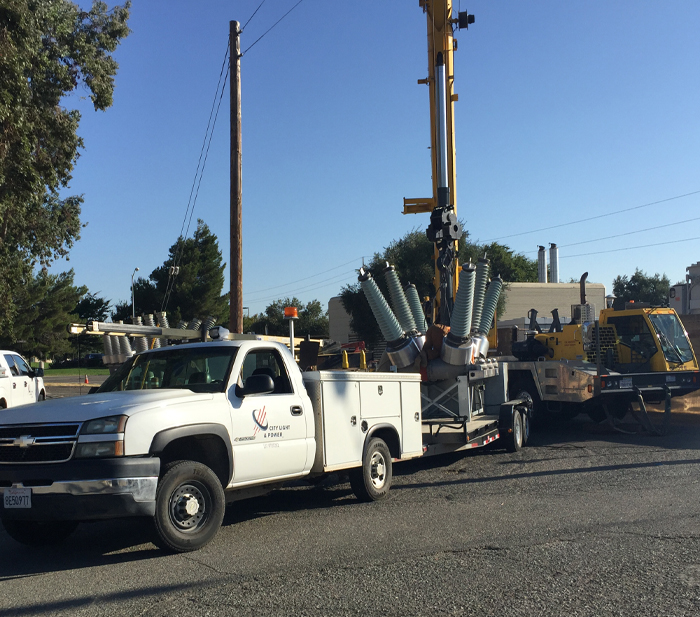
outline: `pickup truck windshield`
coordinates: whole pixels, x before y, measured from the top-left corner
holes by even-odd
[[[671,363],[682,364],[693,360],[693,355],[684,329],[677,316],[673,314],[650,314],[649,317],[652,324],[658,335],[664,355],[667,361]]]
[[[129,390],[156,389],[189,389],[196,392],[224,392],[237,347],[228,346],[212,346],[206,347],[188,348],[178,347],[137,355],[125,363],[101,385],[97,392],[107,392]]]

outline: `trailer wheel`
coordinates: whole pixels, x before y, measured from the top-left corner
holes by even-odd
[[[530,419],[533,423],[537,425],[543,422],[547,413],[544,405],[540,398],[538,391],[532,379],[519,378],[514,384],[510,391],[510,399],[523,399],[528,408]]]
[[[520,415],[521,415],[522,429],[522,441],[521,445],[526,446],[528,442],[530,435],[530,413],[526,410],[521,410]]]
[[[362,467],[351,469],[349,474],[351,487],[358,500],[366,502],[381,500],[387,495],[392,483],[392,459],[388,446],[381,438],[372,438],[369,442],[363,455]]]
[[[19,543],[30,546],[46,546],[58,544],[64,540],[74,532],[78,525],[78,521],[45,521],[9,520],[2,519],[2,524],[9,536]]]
[[[156,510],[154,518],[157,535],[157,544],[162,548],[175,552],[187,552],[200,549],[212,540],[220,528],[225,512],[225,498],[223,489],[219,480],[212,470],[204,464],[193,461],[175,461],[167,466],[158,484],[156,496]]]
[[[521,413],[517,409],[513,409],[511,419],[506,426],[505,436],[504,434],[506,448],[508,452],[516,452],[520,451],[523,445],[523,422]]]

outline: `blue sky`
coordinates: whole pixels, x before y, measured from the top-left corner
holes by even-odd
[[[700,193],[641,208],[636,207],[700,191],[700,36],[700,3],[694,0],[666,2],[474,1],[461,6],[477,17],[469,31],[458,31],[455,64],[457,172],[457,212],[473,240],[502,242],[534,259],[539,244],[558,243],[562,281],[589,272],[589,281],[604,283],[609,293],[614,276],[641,270],[668,274],[672,283],[684,279],[686,267],[700,260]],[[402,198],[431,196],[428,88],[415,82],[427,76],[426,23],[417,1],[359,0],[346,4],[305,0],[242,57],[244,305],[254,314],[279,297],[326,301],[353,280],[362,260],[414,228],[426,229],[429,215],[402,215]],[[115,53],[119,66],[113,108],[97,113],[75,94],[65,102],[84,111],[79,132],[86,144],[75,170],[69,193],[84,195],[83,220],[88,223],[68,260],[55,263],[53,272],[74,268],[76,282],[115,302],[129,299],[132,269],[145,276],[162,264],[181,229],[226,48],[230,19],[246,23],[261,0],[212,1],[134,0],[130,25],[132,33]],[[227,86],[194,211],[217,234],[226,262],[229,254],[229,119]],[[266,0],[240,37],[244,51],[295,3],[287,0]]]

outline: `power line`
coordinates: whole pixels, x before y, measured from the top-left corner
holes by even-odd
[[[300,288],[295,290],[294,293],[307,292],[319,289],[345,281],[350,277],[356,277],[357,273],[357,270],[352,270],[326,280],[315,283],[306,287]],[[280,293],[256,298],[246,298],[246,303],[263,302],[276,299],[280,297]],[[285,292],[281,292],[283,296]]]
[[[614,249],[589,253],[570,255],[560,256],[560,259],[603,254],[637,249],[644,248],[648,248],[677,243],[700,240],[700,237],[693,237],[695,238],[690,238],[678,240],[673,240],[659,243]]]
[[[659,229],[695,221],[700,220],[700,216],[686,220],[663,225],[659,225],[649,228],[623,233],[605,237],[562,245],[558,245],[559,248],[563,248],[600,241],[607,240],[649,231],[656,231]],[[533,254],[539,251],[530,251],[526,254]]]
[[[297,283],[319,276],[346,266],[352,263],[354,263],[362,259],[365,256],[360,256],[362,257],[355,258],[349,261],[324,271],[287,283],[282,287],[288,287]],[[271,287],[255,290],[247,293],[252,295],[263,292],[268,291],[272,289],[278,289],[280,288],[279,284]]]
[[[181,228],[180,237],[183,241],[178,244],[173,261],[173,266],[178,267],[182,258],[186,237],[188,233],[197,199],[202,177],[206,163],[211,142],[229,71],[227,62],[230,52],[230,40],[227,45],[206,129],[186,209]],[[170,295],[174,287],[176,275],[174,270],[170,270],[166,289],[161,306],[161,311],[166,310]]]
[[[240,54],[243,56],[275,27],[300,4],[304,0],[298,0],[298,2],[290,9],[276,22],[266,31],[247,48]]]
[[[633,207],[619,210],[595,216],[588,217],[584,219],[559,224],[547,227],[518,233],[491,239],[486,242],[487,243],[534,233],[545,231],[575,224],[584,223],[618,214],[632,211],[690,196],[700,193],[700,189],[692,192]]]
[[[262,0],[258,6],[250,17],[245,23],[243,27],[240,29],[239,33],[242,33],[249,23],[253,18],[258,11],[262,6],[266,0]]]

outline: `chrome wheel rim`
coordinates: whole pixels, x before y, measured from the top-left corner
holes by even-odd
[[[375,489],[380,489],[384,486],[386,479],[386,462],[384,456],[379,452],[374,452],[371,457],[370,462],[370,476],[372,484]]]

